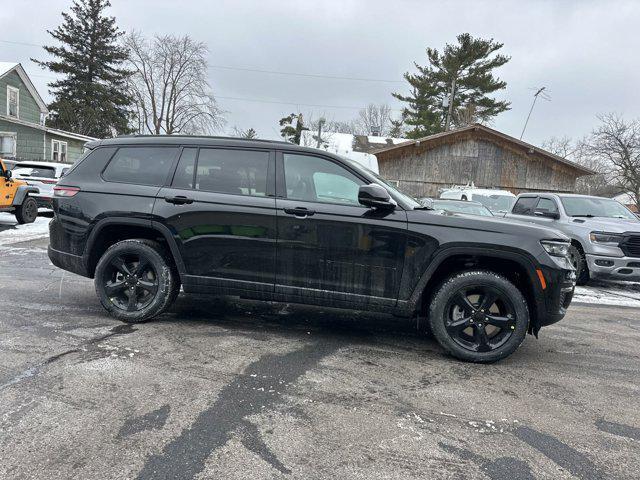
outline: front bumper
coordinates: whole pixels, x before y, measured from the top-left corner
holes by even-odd
[[[640,258],[626,257],[615,257],[587,254],[585,255],[589,271],[590,278],[594,279],[613,280],[628,280],[635,281],[640,280]]]
[[[547,288],[544,295],[544,313],[539,316],[539,320],[540,326],[546,326],[557,322],[563,319],[572,300],[574,293],[576,278],[575,271],[566,269],[543,269],[544,274],[547,284]]]

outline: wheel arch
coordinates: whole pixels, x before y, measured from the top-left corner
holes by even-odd
[[[176,243],[168,227],[158,222],[146,219],[123,217],[111,217],[99,220],[88,235],[84,256],[84,260],[89,277],[93,278],[98,261],[108,247],[119,241],[136,238],[140,238],[157,241],[166,247],[170,254],[181,278],[185,271],[183,262]]]
[[[526,254],[510,250],[497,250],[493,249],[460,247],[447,249],[436,255],[427,270],[422,276],[415,289],[408,303],[418,314],[418,319],[424,318],[431,300],[437,289],[446,279],[460,272],[480,269],[494,272],[505,277],[517,286],[521,291],[526,299],[530,314],[530,333],[537,333],[539,326],[538,316],[543,310],[543,306],[538,303],[542,293],[536,271],[535,264]]]
[[[17,187],[16,193],[13,200],[13,206],[18,206],[22,204],[27,197],[29,193],[35,194],[39,194],[39,189],[36,187],[28,185],[21,185]]]

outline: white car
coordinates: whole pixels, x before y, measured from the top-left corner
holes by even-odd
[[[458,186],[442,191],[439,198],[446,199],[452,199],[478,202],[482,204],[494,213],[505,213],[511,210],[511,208],[517,196],[506,190],[476,188],[473,184],[470,186]]]
[[[72,164],[67,164],[51,162],[27,161],[16,163],[12,170],[12,177],[24,180],[29,185],[38,187],[40,193],[33,195],[37,202],[39,208],[51,208],[51,201],[53,197],[53,188],[59,179],[71,168]]]

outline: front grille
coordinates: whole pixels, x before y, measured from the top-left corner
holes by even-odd
[[[640,257],[640,235],[636,234],[631,234],[626,236],[622,243],[621,241],[620,247],[623,252],[626,256],[633,257]]]

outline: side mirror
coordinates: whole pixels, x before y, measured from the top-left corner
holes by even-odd
[[[12,174],[11,170],[5,170],[4,175],[7,180],[8,180],[12,178]]]
[[[537,216],[545,218],[555,219],[559,219],[560,217],[559,213],[546,210],[540,210],[536,209],[535,211],[534,209],[534,215]]]
[[[379,185],[374,183],[371,184],[359,186],[358,199],[359,203],[367,207],[385,209],[394,209],[397,204],[391,197],[386,189]]]

